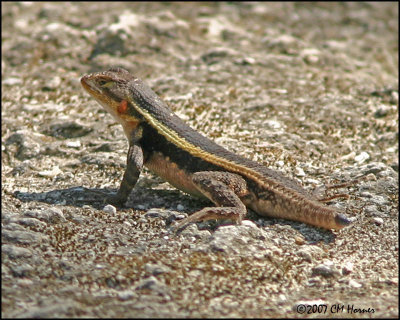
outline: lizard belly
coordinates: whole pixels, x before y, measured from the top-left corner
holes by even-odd
[[[175,162],[171,161],[169,157],[164,155],[160,152],[154,152],[149,158],[144,165],[151,171],[178,189],[195,196],[200,197],[205,197],[198,190],[192,181],[192,173],[188,172],[185,170],[179,168]]]

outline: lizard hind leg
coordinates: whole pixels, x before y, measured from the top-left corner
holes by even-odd
[[[214,203],[218,207],[206,207],[179,222],[175,228],[177,230],[191,222],[203,221],[213,219],[230,219],[240,224],[247,211],[246,207],[240,199],[248,194],[246,181],[239,175],[227,172],[209,171],[201,171],[193,174],[192,180],[197,189],[206,197]]]

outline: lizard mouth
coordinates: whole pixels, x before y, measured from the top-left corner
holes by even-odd
[[[91,80],[89,75],[85,75],[80,79],[81,84],[86,91],[92,95],[99,94],[99,95],[102,94],[101,90],[94,84],[93,80]]]
[[[86,75],[81,78],[80,82],[81,82],[83,88],[93,97],[108,111],[112,113],[116,112],[115,111],[113,107],[115,103],[112,99],[107,96],[109,95],[104,94],[102,88],[99,88],[95,81],[91,77],[91,75]]]
[[[91,77],[90,75],[86,75],[81,78],[80,82],[81,82],[82,86],[100,105],[120,122],[121,122],[122,119],[118,116],[118,114],[116,110],[117,106],[116,102],[111,99],[108,95],[104,94],[103,90],[97,86],[95,81]]]

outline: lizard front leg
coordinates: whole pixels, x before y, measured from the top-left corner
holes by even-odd
[[[248,193],[246,181],[239,175],[227,172],[209,171],[202,172],[198,172],[193,174],[192,180],[197,189],[206,197],[212,201],[217,207],[207,207],[195,213],[179,222],[176,226],[176,230],[187,224],[192,222],[209,220],[212,219],[229,219],[235,221],[236,223],[240,223],[247,212],[246,206],[243,203],[240,198],[245,197]]]
[[[120,205],[124,203],[127,199],[129,195],[136,183],[143,168],[143,151],[140,145],[133,143],[129,147],[127,158],[127,164],[120,187],[118,191],[115,195],[109,196],[107,198],[107,202],[114,204]]]

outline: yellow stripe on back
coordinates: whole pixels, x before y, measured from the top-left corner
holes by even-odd
[[[241,174],[253,179],[254,179],[265,186],[265,178],[262,174],[243,165],[238,164],[225,158],[219,157],[204,150],[180,137],[177,132],[168,127],[154,117],[146,110],[137,105],[134,101],[130,100],[131,103],[137,112],[139,112],[151,125],[154,128],[169,141],[178,146],[192,155],[203,159],[215,165],[223,167],[232,172]],[[275,187],[273,189],[281,189],[280,184],[272,181],[267,182]],[[297,194],[293,193],[292,196]],[[288,190],[285,191],[287,194]]]

